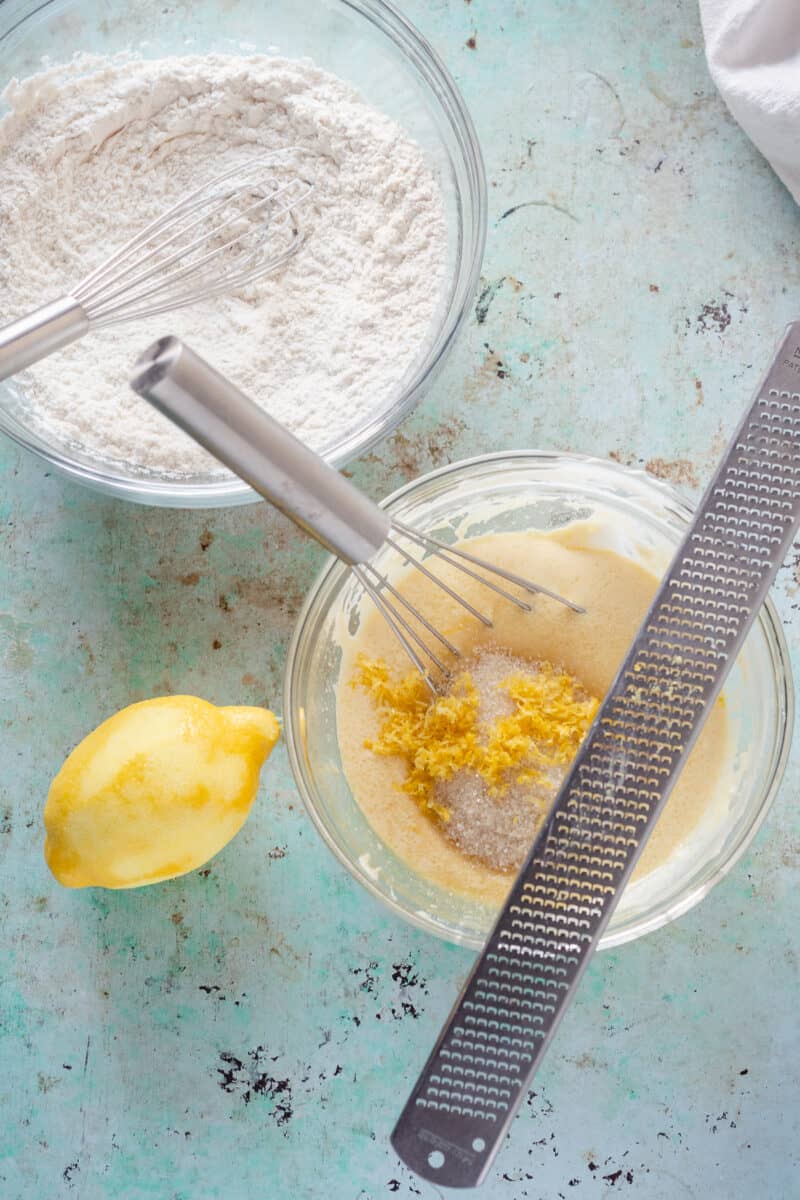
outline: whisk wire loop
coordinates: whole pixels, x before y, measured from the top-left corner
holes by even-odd
[[[528,612],[532,611],[532,606],[527,602],[485,576],[467,566],[450,554],[450,550],[442,543],[441,548],[431,551],[430,539],[425,535],[414,531],[409,527],[393,522],[393,528],[420,547],[433,553],[442,561],[479,582],[488,589],[493,591],[507,600],[523,611]],[[488,564],[481,562],[484,570],[491,569]]]
[[[255,281],[287,260],[303,240],[293,216],[293,209],[306,200],[313,189],[309,182],[293,179],[218,223],[218,216],[231,208],[232,200],[252,183],[231,190],[208,211],[183,224],[187,209],[177,205],[169,222],[160,218],[120,250],[113,260],[113,278],[108,265],[83,282],[74,293],[96,327],[182,307]],[[209,267],[226,255],[230,268],[207,283]],[[181,290],[154,306],[153,300],[169,292],[189,278],[193,287]],[[178,227],[162,240],[162,234],[176,222]],[[264,246],[271,239],[271,253],[264,257]],[[278,246],[275,229],[286,243]],[[186,239],[200,229],[200,233],[186,244]]]
[[[470,553],[458,547],[450,546],[432,535],[420,533],[396,519],[392,523],[395,529],[428,545],[432,552],[443,553],[464,560],[492,573],[532,594],[543,595],[564,605],[577,614],[585,613],[585,608],[549,589]],[[493,585],[487,581],[481,580],[489,586]]]
[[[84,278],[72,293],[76,299],[87,299],[106,275],[114,276],[120,264],[172,226],[180,219],[198,212],[203,214],[188,228],[192,228],[223,210],[232,198],[253,185],[249,177],[255,174],[263,174],[266,167],[272,166],[278,157],[291,154],[295,148],[288,148],[257,157],[233,167],[184,195],[115,251],[99,266]],[[161,244],[164,249],[187,229],[180,227],[173,235]],[[223,184],[229,184],[226,190],[220,190]],[[238,180],[237,184],[229,185],[230,180]],[[210,211],[201,213],[211,205]]]
[[[369,571],[370,575],[377,580],[377,587],[384,592],[388,592],[396,602],[403,606],[449,653],[456,657],[460,657],[461,653],[459,649],[418,610],[389,580],[370,564],[365,564],[365,569]]]
[[[173,235],[145,254],[139,262],[131,264],[117,275],[114,281],[118,286],[108,294],[106,290],[114,285],[109,281],[82,301],[87,310],[100,316],[107,313],[106,306],[121,295],[125,296],[125,303],[130,304],[145,295],[151,296],[172,286],[181,279],[195,272],[230,248],[252,231],[238,232],[199,259],[193,261],[145,293],[135,291],[145,282],[163,272],[178,262],[184,261],[199,248],[208,244],[209,238],[207,230],[187,246],[182,246],[165,259],[159,257],[167,248],[228,206],[224,200],[219,206],[190,224],[175,231]],[[252,217],[268,205],[272,205],[278,196],[288,191],[292,184],[287,184],[272,196],[264,198],[241,213],[216,226],[215,238],[230,225]],[[127,276],[141,266],[155,261],[153,266],[123,283]],[[270,212],[270,222],[278,219],[291,209],[286,205],[277,212]],[[259,231],[259,243],[265,238],[266,230]],[[258,251],[258,244],[247,260],[255,258]],[[81,298],[76,291],[76,298]]]
[[[399,544],[391,537],[387,536],[386,543],[405,559],[407,563],[419,571],[463,608],[488,628],[492,628],[492,620],[475,607],[426,566],[420,559],[416,558],[404,547]]]
[[[400,614],[372,584],[363,570],[357,565],[353,565],[351,569],[354,576],[362,586],[379,612],[385,619],[407,655],[419,672],[433,694],[438,694],[440,690],[440,683],[432,677],[428,668],[415,649],[413,642],[417,643],[427,656],[446,676],[447,670]]]
[[[313,189],[311,182],[289,172],[290,157],[285,159],[279,179],[274,177],[280,158],[298,150],[294,147],[255,156],[194,189],[137,233],[66,294],[0,329],[0,380],[7,379],[95,329],[173,311],[250,285],[285,264],[304,241],[293,210],[307,200]]]
[[[293,256],[302,241],[302,237],[298,237],[297,241],[289,246],[279,255],[272,257],[269,268],[256,270],[236,276],[228,277],[214,287],[207,287],[203,293],[203,299],[208,299],[218,295],[229,293],[256,281],[270,271],[276,270]],[[171,299],[158,306],[148,304],[146,308],[122,315],[113,314],[94,322],[93,327],[98,328],[125,323],[145,316],[150,317],[164,313],[173,312],[196,301],[187,300],[176,303]]]

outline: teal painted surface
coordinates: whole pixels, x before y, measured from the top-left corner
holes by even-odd
[[[0,446],[0,835],[2,930],[0,965],[0,1195],[6,1200],[153,1198],[160,1200],[377,1200],[440,1194],[402,1169],[387,1145],[388,1132],[471,962],[470,954],[432,941],[385,914],[334,863],[301,810],[281,748],[272,759],[247,828],[205,871],[155,888],[116,894],[58,889],[43,864],[41,812],[49,780],[75,741],[117,707],[152,694],[189,691],[219,702],[278,703],[289,631],[321,557],[278,518],[258,507],[219,515],[143,510],[99,498],[48,474],[42,465],[5,443]],[[492,217],[480,300],[448,367],[422,408],[382,447],[353,468],[357,481],[377,496],[433,465],[484,450],[524,445],[616,455],[696,488],[708,474],[784,323],[800,311],[797,209],[724,111],[705,72],[694,3],[415,1],[406,8],[451,65],[472,109],[487,156]],[[800,837],[797,754],[773,811],[749,855],[700,907],[669,928],[595,961],[484,1189],[486,1200],[602,1200],[619,1195],[659,1200],[797,1195],[800,1065],[797,1022]],[[786,565],[775,591],[797,663],[800,564]]]

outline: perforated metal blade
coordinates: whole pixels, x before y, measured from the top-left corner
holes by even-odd
[[[484,1178],[677,777],[800,525],[800,324],[788,328],[753,403],[737,431],[632,646],[592,726],[527,861],[393,1132],[392,1144],[405,1163],[423,1177],[447,1187],[474,1187]]]

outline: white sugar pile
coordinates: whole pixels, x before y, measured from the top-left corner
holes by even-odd
[[[567,766],[551,768],[543,772],[544,779],[522,784],[513,781],[501,796],[491,796],[484,778],[473,771],[461,770],[445,781],[436,782],[435,799],[450,811],[450,819],[442,827],[445,834],[465,853],[498,870],[512,870],[521,865],[532,845],[539,827],[554,799],[567,771]],[[531,676],[537,672],[537,665],[501,650],[486,649],[460,665],[460,670],[469,674],[479,698],[478,721],[484,742],[494,722],[513,713],[514,703],[502,685],[511,675]]]

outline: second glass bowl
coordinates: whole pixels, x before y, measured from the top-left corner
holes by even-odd
[[[290,762],[300,792],[315,825],[336,856],[363,886],[411,923],[453,942],[480,948],[497,914],[493,909],[435,886],[398,858],[373,832],[352,794],[343,770],[337,739],[336,695],[340,680],[342,627],[357,628],[361,605],[369,604],[345,565],[331,559],[306,601],[290,648],[284,699],[284,722]],[[638,470],[583,456],[520,452],[490,455],[445,467],[402,488],[384,503],[394,517],[425,531],[454,529],[460,538],[502,531],[549,530],[601,512],[611,516],[615,551],[659,574],[666,568],[691,518],[691,508],[671,487]],[[725,685],[732,748],[733,782],[726,783],[723,801],[663,866],[626,888],[601,943],[602,948],[622,944],[673,920],[701,900],[741,856],[763,820],[781,780],[791,742],[793,692],[786,645],[775,610],[767,600]],[[348,622],[338,619],[344,608]]]

